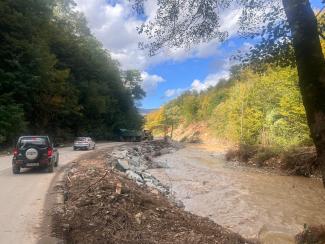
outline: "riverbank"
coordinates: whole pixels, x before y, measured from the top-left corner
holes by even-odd
[[[289,175],[319,178],[321,177],[321,173],[319,167],[316,162],[317,155],[314,147],[298,147],[285,150],[277,148],[257,146],[247,145],[240,145],[228,149],[225,155],[226,160],[230,162],[235,163],[246,166],[251,167],[262,169],[275,173],[282,175]]]
[[[62,187],[64,192],[65,200],[63,204],[54,209],[53,216],[53,232],[55,236],[70,243],[209,243],[254,243],[204,217],[200,217],[185,211],[170,200],[162,190],[154,184],[150,186],[147,182],[153,182],[155,178],[150,177],[150,181],[131,179],[133,174],[127,174],[127,170],[131,170],[140,177],[144,176],[132,169],[133,164],[123,165],[130,168],[124,171],[120,169],[116,160],[123,154],[131,160],[135,160],[134,156],[128,157],[135,151],[139,153],[139,160],[145,158],[148,162],[152,161],[152,157],[162,154],[160,146],[158,151],[152,147],[144,150],[148,153],[139,152],[139,148],[148,148],[143,145],[139,147],[133,144],[122,150],[105,151],[103,150],[96,154],[91,153],[74,163],[67,173]],[[152,163],[146,170],[165,169]],[[169,144],[166,148],[170,148]],[[128,153],[124,153],[126,149]]]
[[[233,165],[238,165],[256,168],[260,170],[264,170],[281,175],[292,175],[319,178],[321,177],[320,170],[316,162],[316,152],[314,146],[294,147],[285,149],[280,147],[255,145],[239,145],[230,141],[218,138],[207,122],[197,122],[187,125],[181,125],[176,128],[173,134],[174,139],[184,143],[195,144],[197,147],[205,149],[212,152],[226,152],[226,158],[229,163]]]

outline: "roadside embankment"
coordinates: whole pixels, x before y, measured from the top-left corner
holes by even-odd
[[[306,147],[294,148],[286,150],[281,150],[274,148],[268,147],[264,147],[245,145],[241,145],[239,146],[228,150],[225,156],[227,161],[235,161],[241,164],[253,167],[264,168],[268,170],[276,171],[281,174],[302,176],[309,177],[320,177],[320,173],[319,168],[316,162],[316,152],[314,147]]]
[[[166,187],[161,185],[153,176],[146,172],[146,169],[164,166],[153,163],[151,158],[170,151],[177,150],[177,145],[160,141],[151,143],[147,142],[136,144],[131,144],[110,150],[102,150],[96,153],[91,153],[72,164],[71,168],[67,172],[62,187],[64,202],[53,209],[53,231],[55,236],[69,243],[203,243],[253,243],[209,220],[189,213],[178,207],[166,197],[168,191]]]

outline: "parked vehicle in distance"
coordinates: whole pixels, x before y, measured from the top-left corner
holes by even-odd
[[[13,174],[19,174],[21,168],[25,168],[42,167],[47,168],[47,172],[53,172],[54,167],[58,166],[59,158],[59,153],[50,140],[48,136],[21,136],[18,140],[13,152],[12,168]]]
[[[153,140],[153,136],[151,131],[149,130],[142,130],[144,131],[138,130],[120,129],[118,131],[118,137],[119,141],[139,142],[141,141],[148,140]]]
[[[88,137],[77,137],[74,142],[73,149],[74,150],[82,149],[85,150],[90,150],[90,149],[94,150],[96,145],[92,138]]]
[[[149,130],[143,130],[143,136],[142,140],[149,140],[149,141],[153,140],[153,135],[151,131]]]
[[[119,129],[118,134],[119,141],[138,142],[140,142],[142,139],[142,135],[143,137],[142,131],[126,129]]]

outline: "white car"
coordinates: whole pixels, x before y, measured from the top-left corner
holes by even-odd
[[[94,150],[96,145],[94,141],[93,142],[92,138],[88,137],[77,137],[74,142],[73,149],[75,150],[79,149],[90,150],[90,149]]]

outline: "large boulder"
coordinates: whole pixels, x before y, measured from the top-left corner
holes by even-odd
[[[130,179],[137,182],[143,183],[144,181],[142,177],[140,177],[142,176],[133,171],[129,170],[126,171],[126,176]]]
[[[118,159],[115,161],[115,165],[114,165],[116,169],[122,172],[125,172],[130,169],[130,166],[128,160],[122,159]]]

